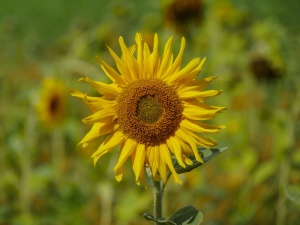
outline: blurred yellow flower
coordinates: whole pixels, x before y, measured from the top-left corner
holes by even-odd
[[[137,184],[144,181],[144,168],[149,167],[154,178],[166,182],[168,171],[172,173],[177,183],[182,182],[174,168],[172,159],[176,158],[180,166],[184,167],[193,163],[187,156],[194,156],[199,162],[203,162],[197,150],[197,146],[210,147],[217,145],[214,140],[200,136],[196,133],[206,133],[217,132],[224,127],[205,124],[201,121],[213,118],[223,107],[209,106],[203,102],[208,98],[218,95],[221,91],[212,90],[202,91],[205,86],[216,77],[211,77],[200,79],[195,79],[200,72],[205,59],[194,58],[186,67],[181,68],[181,64],[185,45],[185,39],[181,38],[181,46],[177,58],[173,59],[172,47],[173,37],[170,37],[165,45],[163,56],[158,53],[158,35],[154,35],[153,49],[151,53],[148,46],[142,39],[141,34],[137,33],[135,37],[136,45],[128,48],[125,44],[122,37],[119,38],[122,56],[118,57],[114,51],[107,47],[116,64],[118,72],[99,58],[97,59],[106,75],[111,79],[112,83],[108,84],[94,81],[86,77],[80,79],[89,83],[102,96],[92,97],[73,89],[71,95],[82,99],[91,110],[93,114],[83,119],[84,123],[94,125],[79,144],[84,148],[88,147],[91,141],[101,136],[106,135],[104,140],[92,156],[95,165],[99,158],[110,151],[115,147],[121,145],[118,161],[114,168],[116,180],[121,181],[123,173],[123,165],[130,156],[132,162]]]
[[[54,79],[55,78],[46,78],[43,83],[43,85],[41,91],[40,98],[39,102],[37,106],[38,114],[41,120],[47,128],[52,128],[58,125],[62,121],[64,114],[65,110],[66,96],[66,88],[62,81]]]

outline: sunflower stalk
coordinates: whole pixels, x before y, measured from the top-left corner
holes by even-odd
[[[158,219],[161,218],[162,218],[162,205],[163,189],[163,185],[161,181],[155,181],[153,177],[152,176],[153,190],[153,200],[154,214],[154,218]],[[159,224],[156,220],[155,224],[157,225]]]

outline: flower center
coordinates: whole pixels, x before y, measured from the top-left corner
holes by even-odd
[[[59,113],[60,105],[60,100],[59,96],[55,95],[53,95],[50,100],[49,106],[48,107],[50,113],[52,113],[50,114],[54,116],[58,114]]]
[[[154,79],[144,79],[133,82],[124,88],[117,101],[116,112],[117,110],[117,121],[122,132],[128,137],[142,144],[153,146],[165,143],[170,136],[174,135],[179,126],[182,119],[183,105],[174,88],[168,85],[161,80],[152,78]]]
[[[154,96],[147,95],[142,97],[141,97],[137,104],[137,116],[140,120],[145,122],[146,123],[154,123],[158,121],[162,115],[163,113],[163,107],[160,103]]]

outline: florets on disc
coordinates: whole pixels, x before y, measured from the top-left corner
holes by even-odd
[[[178,128],[182,119],[183,106],[182,103],[174,89],[158,79],[142,79],[129,84],[123,91],[118,99],[117,110],[117,120],[123,133],[130,138],[135,140],[139,143],[153,146],[165,143],[168,138],[173,135]]]

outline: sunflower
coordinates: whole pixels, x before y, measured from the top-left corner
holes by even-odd
[[[94,125],[79,144],[86,149],[94,139],[105,136],[104,140],[92,155],[95,165],[101,156],[109,152],[117,146],[120,146],[119,158],[114,168],[116,181],[122,181],[123,167],[128,158],[131,158],[137,184],[144,181],[144,168],[147,167],[151,170],[153,178],[167,183],[167,175],[170,171],[178,184],[183,183],[175,170],[172,159],[176,159],[180,166],[184,167],[193,163],[188,156],[193,156],[197,161],[203,162],[196,147],[211,147],[217,144],[214,140],[199,135],[199,133],[210,133],[218,132],[223,126],[208,125],[202,122],[214,117],[216,113],[222,111],[224,107],[209,106],[203,102],[210,97],[218,95],[222,91],[212,90],[202,90],[207,84],[217,77],[211,77],[200,79],[195,79],[200,72],[205,59],[196,58],[189,62],[187,66],[181,68],[182,61],[185,45],[185,39],[181,38],[181,46],[177,57],[173,61],[172,45],[173,37],[169,38],[165,45],[163,55],[159,55],[158,48],[159,44],[157,34],[154,35],[153,48],[151,53],[147,44],[143,42],[141,34],[137,33],[135,37],[136,46],[127,47],[122,37],[118,38],[122,55],[120,58],[109,46],[108,49],[116,64],[117,70],[114,69],[99,58],[97,59],[102,69],[112,82],[111,84],[94,81],[87,77],[79,79],[90,84],[101,96],[93,97],[73,89],[71,95],[80,98],[91,110],[93,114],[83,119],[83,123]]]
[[[62,81],[54,79],[55,78],[48,78],[44,79],[43,84],[41,89],[40,100],[37,106],[38,114],[45,127],[50,128],[50,129],[58,125],[63,119],[64,114],[65,110],[66,94],[67,94],[65,85],[64,85]]]
[[[165,12],[165,17],[166,25],[172,26],[173,27],[178,31],[182,33],[187,31],[187,25],[191,23],[198,25],[203,21],[204,17],[205,3],[201,0],[174,0],[169,3],[166,7]]]

